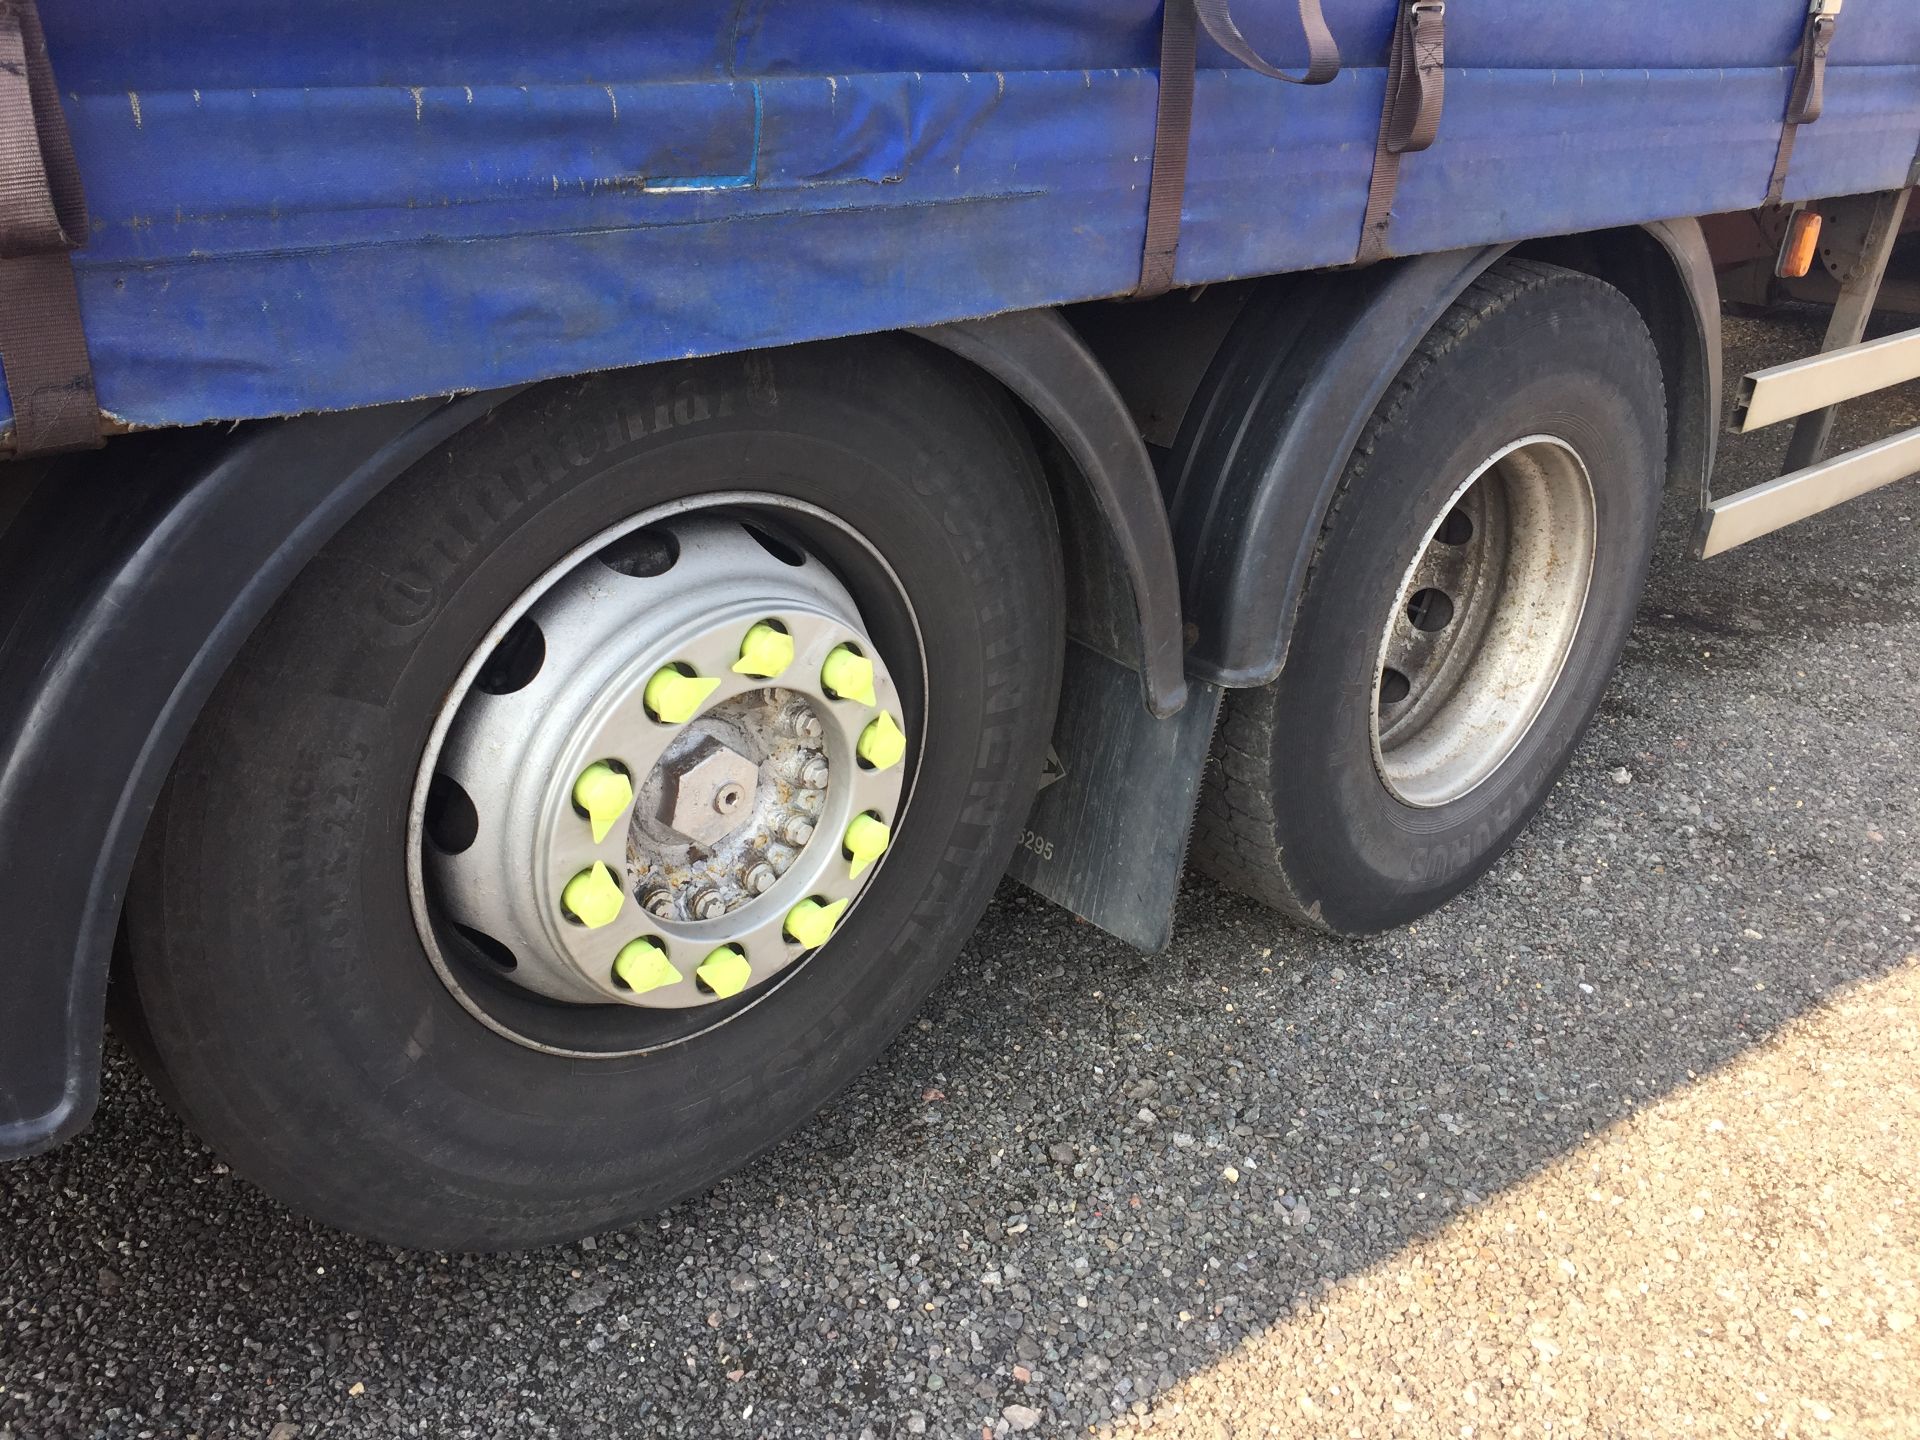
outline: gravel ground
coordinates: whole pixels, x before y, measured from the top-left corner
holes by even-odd
[[[414,1256],[320,1231],[262,1199],[183,1133],[116,1049],[95,1128],[70,1147],[0,1172],[0,1436],[859,1436],[1141,1433],[1176,1436],[1920,1433],[1920,1215],[1912,1194],[1920,1123],[1920,819],[1913,675],[1920,669],[1920,488],[1910,482],[1700,567],[1681,558],[1682,507],[1611,698],[1548,809],[1485,884],[1421,925],[1362,944],[1310,938],[1196,877],[1186,884],[1173,951],[1146,958],[1009,885],[920,1021],[830,1110],[746,1174],[632,1232],[506,1259]],[[1733,374],[1810,348],[1805,321],[1733,324]],[[1783,440],[1769,435],[1727,445],[1722,491],[1769,475]],[[1912,388],[1849,416],[1848,444],[1920,419]]]

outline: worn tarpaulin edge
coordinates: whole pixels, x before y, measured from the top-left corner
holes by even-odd
[[[69,251],[88,236],[85,196],[34,0],[0,0],[0,361],[14,412],[13,450],[23,455],[97,446],[101,441],[98,405]]]
[[[1163,14],[1153,153],[1140,279],[1135,295],[1143,299],[1166,292],[1173,286],[1188,162],[1196,67],[1196,32],[1198,28],[1237,61],[1263,75],[1290,83],[1316,85],[1328,83],[1340,73],[1340,54],[1317,0],[1296,0],[1299,20],[1308,45],[1308,67],[1297,75],[1274,67],[1252,47],[1233,20],[1228,0],[1166,0]]]

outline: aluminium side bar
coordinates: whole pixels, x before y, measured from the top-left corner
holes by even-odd
[[[1815,411],[1920,377],[1920,327],[1883,338],[1838,349],[1750,373],[1742,381],[1732,418],[1734,430],[1745,433]]]
[[[1872,490],[1920,472],[1920,426],[1827,461],[1774,479],[1711,503],[1706,509],[1697,545],[1700,558],[1711,557]]]

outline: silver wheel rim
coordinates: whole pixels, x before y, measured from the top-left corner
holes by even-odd
[[[482,1003],[442,945],[447,923],[498,948],[504,980],[550,1002],[684,1014],[698,1026],[663,1043],[682,1043],[710,1030],[697,1015],[712,1005],[716,1025],[766,1001],[828,941],[797,939],[790,921],[798,906],[839,907],[830,929],[837,930],[885,863],[886,849],[862,859],[845,848],[856,817],[898,831],[917,745],[901,733],[902,757],[875,767],[862,756],[862,739],[883,715],[900,732],[909,725],[899,692],[853,598],[824,562],[749,524],[759,510],[832,525],[876,562],[905,606],[896,576],[855,532],[823,511],[779,496],[722,494],[649,510],[593,537],[531,585],[490,629],[447,694],[422,753],[409,812],[407,868],[416,927],[439,977],[468,1011],[497,1032],[535,1049],[600,1058],[659,1047],[572,1049],[521,1033]],[[575,784],[589,767],[607,762],[630,783],[633,798],[600,836],[576,799]],[[649,705],[648,681],[668,668],[710,685],[684,720],[662,717]],[[601,865],[621,895],[613,918],[583,921],[567,902],[569,883]],[[739,673],[743,639],[755,625],[770,625],[790,639],[792,656],[775,675]],[[827,655],[849,647],[872,665],[871,697],[837,694],[821,676]],[[434,833],[435,804],[450,781],[471,817],[470,838],[450,846]],[[637,940],[656,946],[676,976],[632,988],[620,963]],[[541,659],[530,678],[497,684],[502,660],[533,626]],[[706,963],[731,950],[747,972],[714,989]],[[662,536],[675,554],[670,566],[656,561]],[[713,791],[689,801],[688,780]],[[709,825],[676,829],[703,813]]]
[[[1517,748],[1537,719],[1560,677],[1584,610],[1592,578],[1596,521],[1592,483],[1581,457],[1561,439],[1536,435],[1514,442],[1486,459],[1459,485],[1429,525],[1417,557],[1405,571],[1385,619],[1375,663],[1370,728],[1375,767],[1390,793],[1409,806],[1431,808],[1457,801],[1486,781]]]

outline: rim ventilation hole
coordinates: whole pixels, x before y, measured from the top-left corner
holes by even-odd
[[[788,566],[801,567],[806,563],[806,557],[801,551],[774,533],[756,524],[743,522],[743,529],[769,554]]]
[[[596,557],[602,564],[622,575],[637,578],[652,578],[666,573],[677,563],[680,553],[678,540],[666,529],[649,527],[623,537],[601,550]]]
[[[1431,587],[1418,590],[1411,598],[1408,605],[1408,618],[1415,628],[1425,633],[1433,633],[1443,629],[1450,623],[1454,615],[1454,605],[1447,593]]]
[[[470,848],[477,838],[479,819],[476,807],[464,788],[449,776],[437,772],[430,781],[425,805],[424,826],[428,838],[443,854],[456,855]]]
[[[482,666],[474,683],[476,689],[491,695],[507,695],[521,690],[535,679],[543,666],[546,653],[544,634],[530,618],[523,617],[511,627]]]
[[[1403,701],[1410,692],[1410,682],[1407,676],[1396,669],[1386,668],[1382,673],[1379,696],[1382,707]]]
[[[1435,534],[1435,540],[1440,543],[1455,546],[1466,544],[1474,536],[1474,527],[1471,517],[1461,508],[1455,507],[1444,519]]]
[[[477,929],[456,923],[452,926],[475,952],[497,969],[504,971],[517,970],[517,957],[506,945],[494,937]]]

